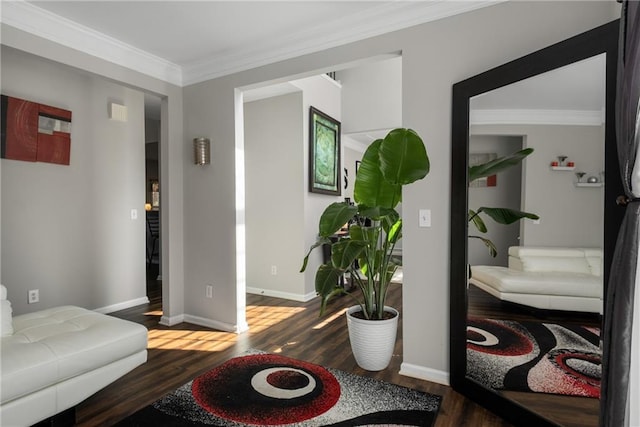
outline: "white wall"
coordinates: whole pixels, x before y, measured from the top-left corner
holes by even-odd
[[[204,276],[215,276],[222,282],[221,297],[228,303],[209,308],[209,315],[228,319],[233,316],[231,304],[235,300],[234,193],[234,89],[266,81],[273,82],[288,80],[293,76],[310,75],[339,68],[343,64],[402,50],[402,125],[417,130],[423,137],[433,164],[428,178],[406,188],[403,195],[403,209],[405,213],[404,254],[404,299],[403,372],[447,380],[448,362],[448,306],[449,188],[451,87],[453,83],[616,18],[611,2],[509,2],[461,15],[297,58],[189,86],[184,89],[186,133],[190,136],[205,131],[218,137],[219,166],[214,173],[203,174],[185,173],[186,240],[189,244],[185,267],[186,309],[192,309],[201,292],[191,289]],[[419,228],[417,211],[429,207],[432,211],[432,228]],[[217,197],[201,197],[205,188]]]
[[[66,109],[72,111],[71,157],[69,166],[2,159],[2,256],[3,262],[2,281],[8,289],[16,314],[64,304],[74,304],[94,309],[131,301],[145,301],[144,146],[143,97],[142,93],[7,47],[2,47],[2,93],[8,95]],[[110,121],[107,115],[107,104],[112,101],[124,104],[128,109],[129,122],[125,123]],[[40,303],[26,305],[28,289],[40,289]],[[138,209],[138,220],[131,220],[131,209]]]
[[[302,92],[269,98],[244,104],[245,131],[246,245],[247,292],[304,300],[304,277],[300,272],[300,244],[304,239],[304,212],[303,187],[306,177],[303,173],[304,158]],[[271,270],[273,265],[276,269],[276,275]]]

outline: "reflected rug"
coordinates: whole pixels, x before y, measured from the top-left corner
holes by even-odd
[[[537,392],[600,398],[601,363],[601,352],[599,346],[599,329],[575,325],[535,322],[522,322],[475,318],[469,318],[467,329],[467,356],[468,376],[477,381],[493,389],[518,391]]]
[[[263,426],[274,425],[297,426],[360,426],[371,425],[402,426],[432,426],[440,407],[441,397],[380,381],[278,355],[257,352],[234,358],[207,372],[122,421],[116,426]]]

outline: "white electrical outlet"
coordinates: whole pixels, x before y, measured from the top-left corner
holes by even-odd
[[[206,298],[213,298],[213,285],[207,285],[206,288],[206,294],[205,292]]]
[[[277,275],[277,267],[276,265],[272,265],[271,268],[271,275]]]
[[[39,302],[39,290],[37,289],[33,290],[29,290],[28,293],[28,304],[36,303]]]

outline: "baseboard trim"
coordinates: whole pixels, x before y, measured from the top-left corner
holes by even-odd
[[[103,307],[94,309],[93,311],[104,314],[107,314],[126,309],[140,305],[146,304],[150,303],[148,297],[143,297],[135,299]]]
[[[181,315],[173,316],[161,316],[161,318],[159,322],[160,325],[167,326],[173,326],[181,323],[184,322],[184,316],[182,313]]]
[[[266,289],[251,287],[247,287],[246,290],[247,293],[266,296],[286,299],[295,301],[300,302],[307,302],[311,300],[316,297],[316,293],[314,292],[305,295],[278,291]]]
[[[234,325],[223,322],[218,321],[193,315],[185,314],[184,317],[184,322],[195,324],[201,326],[209,327],[210,328],[227,332],[232,332],[237,333],[239,329]]]
[[[402,375],[420,379],[429,381],[448,386],[450,386],[449,372],[437,370],[430,368],[403,362],[401,365],[400,372],[398,372]]]

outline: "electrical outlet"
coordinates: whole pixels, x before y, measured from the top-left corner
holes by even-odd
[[[276,265],[272,265],[271,268],[271,275],[277,275],[277,267]]]
[[[28,293],[28,304],[36,303],[39,302],[39,290],[37,289],[33,290],[29,290]]]
[[[206,290],[205,294],[206,298],[213,298],[213,285],[206,285]]]

